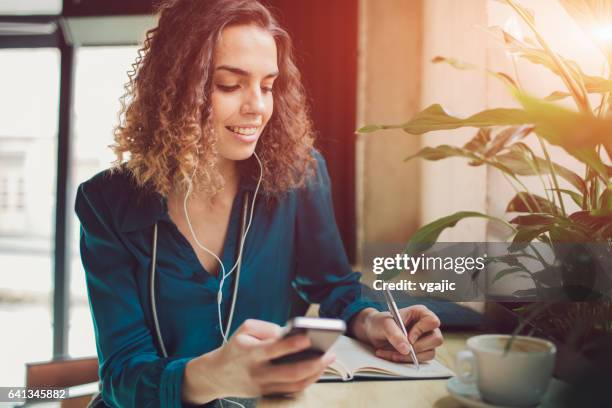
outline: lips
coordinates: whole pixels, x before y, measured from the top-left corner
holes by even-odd
[[[235,133],[245,136],[250,136],[256,134],[259,128],[259,126],[226,126],[227,129]]]
[[[256,140],[258,136],[258,132],[260,128],[259,126],[253,126],[246,125],[244,126],[225,126],[229,131],[240,140],[246,142],[252,142]]]

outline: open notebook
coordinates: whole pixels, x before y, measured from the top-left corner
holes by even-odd
[[[360,342],[342,335],[331,348],[336,354],[336,360],[326,370],[320,381],[350,381],[354,379],[372,379],[381,380],[404,379],[447,378],[455,375],[452,371],[435,360],[420,364],[419,370],[412,364],[403,364],[391,362],[375,356],[373,349]]]

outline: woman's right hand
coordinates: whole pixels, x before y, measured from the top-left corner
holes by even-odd
[[[202,404],[218,398],[231,396],[242,397],[253,397],[272,394],[289,394],[301,391],[318,380],[325,368],[334,361],[335,356],[329,352],[318,358],[293,363],[273,364],[269,360],[306,349],[311,345],[307,336],[292,336],[288,338],[280,338],[281,329],[278,325],[258,320],[250,319],[244,322],[225,345],[190,361],[186,366],[183,384],[183,400],[190,403]]]

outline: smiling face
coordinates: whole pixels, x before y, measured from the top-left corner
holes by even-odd
[[[275,40],[268,32],[254,25],[238,25],[224,28],[214,54],[215,62],[211,97],[212,111],[212,125],[217,137],[217,146],[220,160],[245,160],[251,156],[261,135],[273,112],[273,102],[272,89],[275,78],[278,76],[277,51]]]

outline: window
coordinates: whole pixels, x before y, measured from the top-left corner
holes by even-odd
[[[17,212],[24,212],[26,207],[25,181],[24,177],[19,177],[17,180],[17,186],[16,203],[15,207]]]
[[[72,190],[75,194],[79,184],[101,171],[109,167],[115,156],[107,146],[113,142],[113,128],[117,124],[120,107],[120,98],[124,92],[124,86],[128,78],[127,74],[137,55],[137,47],[131,46],[114,47],[84,47],[77,50],[75,72],[75,86],[73,142]],[[84,273],[79,252],[79,222],[75,215],[72,224],[71,292],[71,299],[68,352],[72,357],[96,355],[94,333],[88,304]]]
[[[2,0],[0,3],[0,14],[9,15],[22,15],[45,14],[59,14],[62,8],[62,0]]]
[[[2,332],[0,383],[13,386],[23,385],[24,380],[24,362],[52,359],[52,310],[51,306],[52,286],[52,227],[54,219],[56,168],[57,124],[59,92],[59,51],[55,49],[0,49],[0,64],[2,71],[0,78],[0,110],[2,114],[0,126],[0,325]]]
[[[0,210],[4,213],[8,212],[9,207],[9,203],[8,196],[9,198],[8,183],[8,179],[7,177],[3,177],[0,181]]]
[[[12,152],[0,153],[0,193],[0,208],[1,212],[0,217],[4,222],[0,222],[0,232],[7,232],[11,231],[15,228],[25,228],[24,222],[16,223],[9,218],[17,215],[16,212],[23,212],[25,205],[22,194],[25,194],[25,180],[23,175],[25,170],[24,164],[26,155],[24,151],[15,151],[14,147]],[[9,138],[4,137],[5,141]],[[9,150],[10,146],[5,148]],[[13,227],[9,226],[13,223]]]

